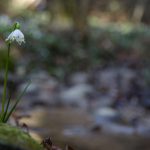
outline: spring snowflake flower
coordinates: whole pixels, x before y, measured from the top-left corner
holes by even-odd
[[[10,33],[11,34],[7,37],[6,41],[11,43],[12,42],[16,41],[20,46],[21,44],[26,42],[25,41],[24,35],[19,29],[15,29],[14,31]]]

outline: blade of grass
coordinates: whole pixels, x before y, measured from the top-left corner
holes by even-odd
[[[4,123],[5,123],[5,118],[7,114],[10,103],[11,97],[11,95],[10,95],[8,100],[7,103],[6,108],[2,117],[1,121]]]
[[[21,98],[22,98],[30,84],[31,84],[31,81],[30,81],[21,93],[19,97],[17,99],[15,103],[12,108],[11,108],[9,112],[6,116],[4,121],[7,122],[10,116],[15,109]]]

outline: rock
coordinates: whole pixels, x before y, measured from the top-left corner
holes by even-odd
[[[108,123],[102,126],[102,131],[105,133],[113,134],[118,135],[118,134],[127,135],[134,135],[132,134],[136,133],[136,131],[133,127],[129,126],[122,125],[115,123],[109,123],[108,125]]]
[[[120,108],[119,111],[121,115],[121,116],[124,121],[125,122],[132,125],[132,124],[134,125],[136,121],[138,123],[141,117],[142,118],[144,116],[145,112],[143,108],[135,102],[135,100],[131,103],[127,104],[123,107]]]
[[[140,102],[141,105],[145,108],[150,110],[150,88],[143,90],[142,96],[142,100]]]
[[[131,79],[135,78],[138,75],[135,72],[130,69],[126,68],[108,68],[103,70],[102,70],[97,73],[97,77],[95,78],[97,78],[96,83],[98,88],[101,89],[105,89],[105,93],[112,95],[110,96],[114,96],[116,95],[118,90],[122,90],[124,92],[128,91],[129,87],[129,86]]]
[[[39,144],[34,140],[33,140],[29,134],[24,132],[17,128],[6,124],[0,124],[0,149],[3,150],[43,150],[42,146]]]
[[[67,105],[71,105],[80,107],[85,108],[87,107],[87,100],[86,102],[88,94],[92,93],[93,89],[90,85],[86,84],[79,84],[77,85],[76,85],[70,88],[66,89],[61,92],[60,93],[60,97],[62,101],[63,104]]]
[[[55,105],[56,101],[55,100],[56,94],[55,94],[57,90],[58,84],[58,82],[50,76],[46,75],[48,74],[40,73],[39,74],[31,76],[32,81],[25,94],[22,98],[23,103],[23,107],[31,107],[36,105],[47,106]],[[20,85],[18,94],[19,93],[24,90],[24,89],[28,83],[27,82]]]
[[[111,107],[112,106],[114,102],[114,98],[112,96],[108,95],[100,95],[98,100],[96,101],[98,101],[97,108],[101,108],[100,107],[102,108],[103,107]]]
[[[99,108],[99,109],[95,111],[94,116],[95,116],[95,120],[96,124],[101,124],[99,125],[104,124],[107,122],[108,123],[109,122],[113,122],[120,121],[120,115],[118,111],[114,109],[107,107],[103,108]]]
[[[64,129],[63,134],[70,137],[73,136],[80,136],[88,134],[87,133],[87,129],[86,131],[85,127],[81,126],[76,126],[66,129]]]
[[[89,77],[88,73],[78,72],[79,73],[75,73],[72,75],[70,80],[71,84],[75,85],[76,84],[82,84],[80,83],[84,84],[82,83],[87,83],[89,78]]]

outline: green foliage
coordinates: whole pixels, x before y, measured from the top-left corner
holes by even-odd
[[[150,35],[150,27],[143,25],[139,25],[124,23],[126,24],[102,24],[95,22],[95,25],[92,21],[88,23],[90,25],[87,31],[83,34],[74,30],[67,29],[63,30],[60,28],[56,30],[48,27],[40,18],[44,18],[37,15],[36,13],[35,18],[30,19],[26,16],[22,21],[23,29],[25,33],[26,43],[23,47],[25,49],[24,53],[31,54],[32,58],[25,64],[28,64],[27,68],[29,71],[38,68],[39,66],[45,69],[49,70],[50,73],[60,78],[63,78],[65,74],[73,71],[82,70],[86,70],[92,67],[105,65],[110,64],[118,63],[118,59],[121,60],[120,56],[125,55],[127,62],[129,59],[127,57],[137,55],[140,62],[145,62],[149,64],[150,50],[149,52],[150,42],[149,43]],[[3,32],[1,29],[1,33],[7,32],[3,25]]]
[[[149,59],[149,49],[150,43],[147,41],[150,37],[150,30],[147,26],[142,26],[123,25],[119,27],[116,25],[111,24],[108,26],[102,26],[98,28],[90,28],[86,35],[83,37],[79,36],[81,35],[72,30],[68,31],[61,31],[57,32],[55,31],[51,32],[47,32],[44,27],[44,30],[38,29],[38,32],[42,33],[41,36],[36,37],[31,34],[27,34],[26,37],[29,39],[28,42],[24,48],[30,53],[33,53],[35,57],[29,64],[29,66],[36,66],[38,62],[38,64],[42,65],[46,68],[53,74],[57,76],[63,76],[63,74],[82,69],[87,69],[96,65],[102,65],[116,62],[120,53],[130,54],[135,53],[133,55],[140,54],[140,61],[144,61]],[[35,34],[37,31],[34,30]]]

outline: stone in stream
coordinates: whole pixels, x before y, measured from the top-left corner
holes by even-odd
[[[113,122],[117,122],[121,121],[121,117],[119,112],[116,110],[112,108],[106,107],[101,108],[97,109],[94,113],[94,117],[96,122],[96,124],[103,124]]]
[[[67,106],[74,106],[79,107],[84,109],[87,108],[87,99],[88,95],[92,93],[93,92],[93,88],[88,84],[79,84],[74,86],[73,86],[64,90],[60,92],[60,95],[59,95],[62,102],[64,104]]]
[[[42,146],[36,142],[36,141],[32,139],[30,135],[22,131],[18,128],[10,126],[11,125],[3,124],[1,122],[0,127],[0,150],[43,150]]]

